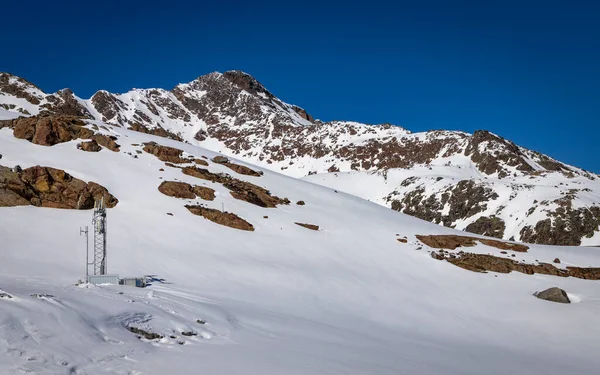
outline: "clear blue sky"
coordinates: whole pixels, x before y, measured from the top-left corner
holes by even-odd
[[[415,131],[434,129],[453,129],[471,132],[483,128],[558,159],[600,173],[600,6],[594,1],[470,1],[350,2],[305,1],[299,2],[243,1],[231,2],[214,0],[210,2],[147,1],[95,2],[6,1],[2,6],[3,37],[0,47],[0,70],[20,75],[50,93],[66,86],[82,97],[90,97],[98,88],[121,93],[133,87],[170,87],[213,71],[239,69],[250,73],[282,100],[299,105],[322,120],[342,119],[373,123],[391,122]]]

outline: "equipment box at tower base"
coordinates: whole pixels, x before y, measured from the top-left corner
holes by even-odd
[[[88,283],[96,285],[101,284],[113,284],[118,285],[119,283],[119,275],[91,275],[89,276],[88,277]]]
[[[146,280],[147,279],[138,277],[136,278],[125,278],[121,279],[121,283],[122,285],[138,287],[142,288],[146,287]]]

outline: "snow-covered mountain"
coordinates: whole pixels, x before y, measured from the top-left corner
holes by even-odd
[[[272,170],[344,191],[437,224],[504,239],[546,244],[569,245],[600,245],[600,176],[521,147],[492,133],[481,131],[470,134],[454,131],[435,131],[413,133],[401,127],[387,124],[373,125],[342,121],[324,122],[316,120],[303,109],[279,100],[253,77],[240,71],[204,75],[189,83],[178,85],[171,90],[155,89],[135,89],[123,94],[100,91],[87,100],[80,99],[67,89],[48,95],[24,79],[0,72],[0,106],[8,111],[29,115],[49,113],[76,115],[135,130],[189,142]]]
[[[135,131],[100,121],[65,115],[41,116],[14,119],[19,113],[0,109],[0,230],[0,373],[71,374],[445,374],[449,375],[510,374],[593,374],[600,366],[597,317],[600,312],[600,251],[590,247],[523,246],[481,237],[466,238],[464,232],[429,223],[354,196],[233,159],[198,146]],[[94,201],[101,198],[107,203],[108,272],[128,276],[154,275],[146,289],[123,286],[74,284],[85,274],[85,239],[78,233],[81,226],[90,225]],[[532,293],[551,287],[563,288],[572,304],[559,304],[535,298]],[[335,178],[352,180],[352,174],[338,174]],[[373,179],[375,188],[378,176],[366,174],[361,179]],[[43,96],[40,106],[52,101]]]

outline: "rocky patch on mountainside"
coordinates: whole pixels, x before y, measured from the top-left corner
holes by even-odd
[[[36,86],[22,78],[18,77],[5,73],[0,73],[0,91],[4,93],[15,97],[24,99],[28,102],[34,105],[39,105],[42,98],[32,93],[28,88],[33,87],[39,90]]]
[[[182,158],[183,151],[179,149],[171,147],[165,146],[160,145],[154,142],[149,142],[144,144],[144,151],[151,154],[155,156],[160,160],[166,162],[177,164],[188,163],[189,161],[188,159]]]
[[[43,207],[71,209],[92,209],[96,200],[104,199],[106,207],[111,208],[117,205],[118,200],[108,192],[106,188],[94,182],[85,182],[75,178],[62,170],[48,167],[35,166],[18,172],[6,167],[0,166],[0,207],[31,205]]]
[[[202,168],[194,167],[187,167],[182,170],[184,174],[210,181],[223,184],[223,186],[230,190],[232,197],[242,200],[261,207],[270,208],[276,207],[279,203],[286,205],[290,203],[289,199],[285,198],[281,198],[271,195],[270,191],[264,188],[245,181],[234,178],[229,175],[221,173],[214,173]]]
[[[91,137],[91,139],[95,141],[100,145],[114,152],[119,152],[120,150],[120,145],[116,142],[117,138],[113,136],[102,135],[100,134],[96,134]]]
[[[503,258],[487,254],[477,254],[462,252],[455,254],[442,250],[436,252],[432,252],[432,258],[440,260],[445,260],[454,265],[470,271],[479,272],[488,272],[509,273],[513,271],[519,272],[530,275],[536,274],[542,274],[563,277],[572,277],[590,280],[600,280],[600,268],[567,267],[563,269],[558,268],[553,265],[546,263],[531,264],[521,263],[513,259]]]
[[[63,89],[54,94],[45,96],[46,102],[40,106],[40,114],[57,114],[80,117],[92,118],[92,116],[88,110],[76,99],[73,92],[69,89]]]
[[[223,212],[218,210],[204,207],[197,205],[188,205],[184,206],[193,214],[196,215],[201,216],[215,223],[237,229],[248,231],[254,231],[253,225],[241,218],[235,214],[227,212]]]
[[[495,240],[465,236],[451,235],[416,235],[417,239],[426,245],[433,248],[442,249],[454,250],[459,247],[471,247],[476,245],[476,241],[488,246],[495,247],[502,250],[509,250],[519,252],[526,252],[530,248],[525,245]]]
[[[220,156],[216,156],[211,160],[214,162],[225,166],[239,174],[252,176],[259,177],[263,175],[263,172],[258,172],[248,167],[238,164],[232,162],[226,157]]]
[[[178,198],[195,199],[197,196],[205,200],[214,200],[215,196],[215,191],[211,188],[199,186],[193,186],[190,184],[184,182],[172,181],[164,181],[159,185],[158,190],[162,193],[169,196]]]
[[[63,115],[49,116],[40,115],[29,117],[20,117],[16,119],[0,121],[0,127],[8,127],[13,129],[13,135],[17,138],[27,140],[35,144],[46,146],[51,146],[60,143],[67,142],[77,139],[89,139],[94,133],[92,130],[85,128],[85,122],[79,117]]]
[[[504,221],[500,218],[493,216],[488,217],[481,217],[476,220],[465,227],[465,231],[472,233],[479,234],[485,236],[497,238],[502,239],[503,237],[506,226]]]
[[[493,200],[499,197],[490,187],[482,183],[478,183],[472,180],[463,180],[452,186],[447,187],[440,192],[428,195],[425,192],[425,185],[419,185],[400,199],[395,199],[396,194],[390,194],[387,199],[391,204],[392,209],[424,220],[451,227],[458,220],[463,219],[467,219],[486,210],[488,201]],[[416,180],[412,179],[407,179],[402,184],[406,186],[412,185]],[[495,234],[502,238],[503,231]],[[449,209],[443,210],[448,205]]]
[[[521,240],[525,242],[554,245],[561,245],[576,246],[581,245],[581,238],[591,238],[600,228],[600,206],[585,207],[573,208],[573,201],[576,197],[576,192],[574,191],[561,198],[554,201],[558,206],[555,210],[546,210],[548,218],[537,222],[534,226],[529,225],[522,228],[520,232]]]
[[[139,123],[129,123],[129,129],[139,132],[147,134],[151,134],[157,136],[171,139],[179,141],[185,141],[180,136],[161,127],[148,128],[148,127]]]

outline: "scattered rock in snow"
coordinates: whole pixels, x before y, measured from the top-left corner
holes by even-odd
[[[40,294],[34,293],[36,294],[32,294],[29,296],[39,299],[54,298],[54,296],[49,294]]]
[[[88,152],[99,152],[102,148],[95,140],[91,140],[89,141],[83,142],[78,144],[77,146],[80,150]]]
[[[199,324],[205,325],[206,323],[206,321],[199,319],[198,318],[196,322]]]
[[[305,205],[305,202],[301,200],[297,202],[296,203],[296,204],[301,206]]]
[[[215,163],[222,164],[230,162],[228,158],[224,156],[219,155],[214,157],[213,157],[212,161]]]
[[[180,333],[184,336],[190,337],[191,336],[197,336],[197,333],[192,331],[185,331]]]
[[[204,207],[196,205],[186,205],[185,207],[193,214],[203,217],[215,223],[237,229],[249,231],[254,231],[254,227],[250,223],[236,215],[232,213],[226,212],[222,212],[218,210]]]
[[[561,262],[559,258],[555,258],[553,262],[557,264],[560,264]]]
[[[295,222],[295,224],[303,227],[309,229],[317,231],[319,230],[319,226],[317,225],[310,224],[306,223],[303,223]]]
[[[564,290],[557,287],[553,287],[540,292],[537,292],[533,295],[537,297],[537,298],[549,301],[560,303],[569,303],[571,302],[567,294]]]
[[[196,158],[195,161],[194,159],[195,164],[206,166],[210,165],[204,160]]]
[[[155,333],[146,331],[139,328],[133,327],[128,327],[129,331],[135,334],[139,337],[143,337],[149,340],[156,340],[161,339],[165,336]]]
[[[406,238],[397,238],[397,241],[402,243],[406,243],[408,242]]]
[[[13,297],[13,296],[5,292],[0,291],[0,298],[12,299]]]

